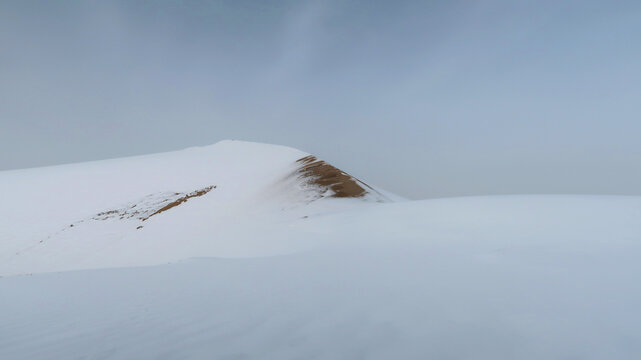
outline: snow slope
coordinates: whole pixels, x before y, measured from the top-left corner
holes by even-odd
[[[368,193],[354,198],[332,198],[332,189],[316,186],[298,172],[302,165],[296,161],[310,155],[288,147],[235,141],[223,141],[211,146],[161,154],[0,173],[0,198],[4,200],[0,208],[0,275],[120,266],[155,265],[197,256],[252,256],[277,254],[295,251],[310,245],[303,240],[291,242],[277,238],[266,241],[254,234],[280,231],[283,222],[290,222],[315,213],[388,201],[399,198],[364,186]],[[170,206],[183,200],[177,207]]]
[[[2,204],[2,268],[5,274],[103,267],[96,269],[0,278],[0,359],[392,359],[637,359],[641,357],[641,288],[637,283],[641,270],[641,198],[600,196],[507,196],[401,201],[376,190],[364,198],[335,198],[291,174],[293,162],[308,155],[288,148],[236,142],[226,142],[209,147],[153,156],[5,173],[0,175],[4,194],[12,200]],[[98,220],[87,220],[59,235],[57,228],[111,209],[130,209],[133,204],[155,204],[167,194],[179,199],[214,184],[214,189],[143,221],[134,218]],[[67,201],[60,214],[45,195],[61,186],[54,199]],[[101,194],[93,194],[91,182],[110,174]],[[4,252],[23,240],[33,246],[16,255]],[[210,170],[234,169],[213,179]],[[39,243],[39,236],[53,233],[49,243]],[[165,194],[141,203],[147,194]],[[8,217],[32,229],[27,230],[8,221]],[[130,185],[114,184],[122,179],[132,180]],[[18,202],[16,213],[5,207]],[[247,163],[260,163],[259,172]],[[167,177],[148,175],[168,171]],[[45,209],[35,208],[41,198]],[[76,197],[85,190],[87,198]],[[15,191],[3,189],[9,183]]]

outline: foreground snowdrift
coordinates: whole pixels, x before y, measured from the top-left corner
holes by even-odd
[[[537,359],[547,358],[636,359],[641,352],[641,288],[637,285],[641,267],[638,260],[641,253],[641,198],[573,196],[472,198],[387,204],[320,216],[276,234],[255,234],[267,242],[282,236],[324,238],[328,245],[289,255],[238,259],[199,259],[153,267],[81,271],[0,279],[0,359],[80,358],[84,357],[121,359],[140,358],[293,359],[309,358],[336,359],[366,358]]]
[[[145,220],[121,218],[148,191],[147,180],[126,190],[119,200],[87,194],[102,206],[122,210],[115,218],[74,226],[70,236],[53,235],[50,245],[37,244],[20,255],[4,254],[11,261],[0,264],[8,272],[66,269],[128,265],[151,265],[165,258],[173,263],[164,265],[75,271],[0,278],[0,359],[100,358],[329,359],[638,359],[641,352],[641,287],[637,284],[641,268],[641,197],[564,196],[509,196],[390,202],[393,195],[378,192],[371,198],[326,198],[327,192],[311,192],[290,176],[292,162],[309,155],[277,151],[268,156],[270,176],[257,181],[251,173],[241,180],[213,184],[206,174],[176,181],[173,198],[144,217],[192,193],[183,203]],[[14,219],[40,219],[29,232],[15,226],[2,229],[14,242],[55,229],[54,224],[92,218],[97,208],[75,198],[65,206],[66,214],[53,214],[48,224],[48,210],[30,209],[15,196],[18,213],[2,212]],[[236,191],[229,191],[196,196],[192,191],[214,185],[226,189],[237,183]],[[143,158],[136,158],[126,178],[142,179]],[[61,186],[68,174],[57,180],[54,175],[45,178]],[[169,181],[153,190],[158,193],[166,192]],[[239,144],[221,146],[237,154]],[[216,146],[193,152],[217,153]],[[185,153],[171,155],[184,161]],[[195,174],[197,166],[183,171]],[[168,163],[156,160],[163,170]],[[144,200],[157,205],[156,197]]]

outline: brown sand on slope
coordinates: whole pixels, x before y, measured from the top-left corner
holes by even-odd
[[[170,201],[170,197],[160,202],[164,204],[153,204],[146,207],[140,204],[134,204],[125,208],[112,210],[101,212],[92,217],[92,220],[106,220],[114,218],[125,219],[137,218],[138,219],[144,221],[153,216],[173,208],[183,203],[192,198],[201,196],[206,194],[217,187],[214,185],[197,190],[187,194],[175,193],[174,196],[183,195]],[[156,210],[152,209],[158,205],[163,205]],[[73,228],[73,224],[69,226]]]
[[[299,177],[306,180],[310,183],[325,189],[330,189],[333,193],[330,197],[345,198],[357,198],[362,197],[369,192],[360,185],[368,186],[337,168],[323,161],[318,159],[314,155],[310,155],[295,161],[301,166],[297,171]]]
[[[143,222],[153,216],[168,210],[181,204],[185,202],[191,198],[198,197],[206,194],[216,186],[210,186],[203,189],[192,192],[173,201],[144,218],[141,219]]]

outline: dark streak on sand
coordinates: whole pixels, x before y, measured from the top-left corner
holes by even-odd
[[[213,185],[191,192],[173,200],[170,198],[160,201],[164,205],[156,210],[153,209],[153,205],[146,209],[142,206],[137,206],[141,204],[135,204],[122,209],[105,211],[97,214],[91,220],[106,220],[116,218],[121,220],[135,218],[144,221],[157,214],[164,212],[181,204],[192,198],[201,196],[206,194],[217,187]],[[181,195],[181,193],[172,193],[175,195]],[[161,204],[153,204],[157,206]],[[74,227],[73,223],[70,227]]]
[[[188,199],[201,196],[206,194],[210,191],[216,187],[214,186],[208,186],[206,188],[192,192],[181,197],[168,204],[146,217],[141,219],[143,222],[153,216],[168,210],[181,204],[187,201]],[[180,195],[177,192],[176,195]]]

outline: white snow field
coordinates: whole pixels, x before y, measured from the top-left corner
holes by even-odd
[[[0,173],[0,346],[0,359],[560,359],[641,359],[641,197],[587,196],[497,196],[408,201],[356,180],[324,163],[312,162],[305,152],[278,146],[226,140],[215,145],[162,154]]]

